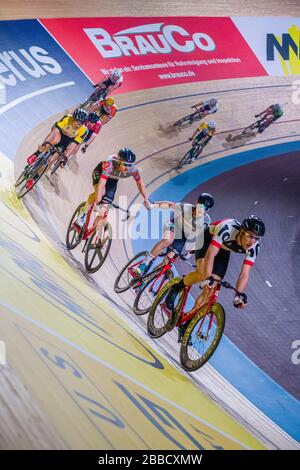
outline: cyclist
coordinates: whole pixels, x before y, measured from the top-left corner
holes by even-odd
[[[122,85],[123,81],[122,71],[119,69],[113,69],[103,80],[95,84],[94,87],[105,92],[106,95],[110,93],[115,89],[116,89]]]
[[[278,103],[270,106],[262,112],[254,116],[257,117],[261,117],[261,121],[258,133],[262,133],[269,125],[278,119],[283,115],[283,111],[282,106]]]
[[[119,179],[127,178],[132,176],[136,183],[138,189],[144,200],[144,205],[147,209],[151,209],[146,190],[145,185],[135,164],[136,158],[135,154],[129,148],[121,148],[117,154],[112,155],[105,161],[101,161],[95,168],[92,175],[94,191],[89,196],[85,205],[82,209],[77,220],[73,224],[75,230],[80,231],[85,223],[87,213],[90,205],[95,203],[94,211],[99,213],[97,220],[95,222],[96,226],[99,220],[103,226],[107,219],[109,204],[113,202]]]
[[[173,209],[174,211],[169,222],[164,225],[163,232],[163,237],[152,249],[141,264],[135,269],[135,273],[139,275],[146,274],[149,270],[157,257],[167,248],[174,248],[177,252],[181,253],[188,239],[196,242],[200,235],[210,224],[211,220],[207,212],[214,204],[214,197],[207,193],[201,193],[198,197],[195,205],[187,203],[178,203],[162,201],[151,204],[151,208],[158,207],[164,209]],[[170,251],[167,256],[171,258],[175,255]]]
[[[85,153],[90,144],[92,143],[100,132],[102,125],[100,118],[98,114],[94,112],[92,112],[88,114],[87,119],[85,123],[85,125],[87,129],[86,135],[82,138],[81,152]],[[77,153],[78,149],[78,147],[74,153],[75,156]]]
[[[106,99],[102,100],[99,101],[93,104],[90,109],[91,112],[96,112],[98,115],[102,126],[108,122],[116,115],[117,111],[117,107],[115,104],[115,100],[111,97],[107,97]]]
[[[205,147],[212,138],[214,135],[216,131],[216,125],[215,121],[211,120],[207,123],[203,122],[205,123],[200,124],[189,139],[190,140],[191,140],[193,144],[197,144],[201,150]],[[198,155],[197,155],[193,157],[193,161],[194,160],[196,159]]]
[[[219,108],[218,102],[216,98],[211,98],[211,99],[204,101],[202,101],[190,107],[192,108],[196,108],[198,113],[201,114],[202,118],[209,114],[213,114],[217,112]]]
[[[254,264],[260,248],[259,240],[265,233],[265,226],[263,221],[258,217],[254,215],[250,215],[244,219],[242,223],[234,219],[226,219],[214,222],[204,231],[204,242],[203,247],[195,252],[197,266],[197,270],[188,274],[182,278],[180,282],[172,287],[165,300],[166,305],[169,310],[173,310],[176,297],[181,290],[186,286],[191,286],[200,282],[200,285],[203,290],[200,296],[196,299],[195,304],[192,310],[197,311],[208,299],[210,290],[214,285],[215,281],[223,279],[227,269],[231,252],[244,254],[244,261],[236,283],[236,289],[240,294],[235,296],[234,301],[234,306],[238,308],[245,308],[247,304],[247,296],[245,292],[249,279],[251,269]]]
[[[28,164],[34,164],[40,153],[48,151],[52,145],[59,144],[64,152],[63,154],[64,158],[61,164],[62,168],[66,164],[68,159],[76,150],[81,143],[87,132],[87,128],[84,126],[87,118],[87,113],[83,108],[78,108],[71,114],[67,114],[60,120],[55,123],[45,140],[38,148],[38,150],[27,159]],[[48,165],[48,170],[59,156],[55,153],[49,160]],[[34,185],[34,178],[38,178],[38,172],[37,175],[26,183],[26,188],[29,189]]]

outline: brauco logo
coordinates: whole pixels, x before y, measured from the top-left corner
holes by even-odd
[[[177,25],[167,25],[163,23],[153,23],[123,30],[112,35],[103,28],[84,28],[84,31],[104,58],[114,58],[123,56],[155,54],[170,54],[173,50],[185,53],[193,52],[197,48],[203,51],[213,51],[216,47],[215,43],[211,37],[207,34],[202,32],[198,32],[191,34],[182,27]]]

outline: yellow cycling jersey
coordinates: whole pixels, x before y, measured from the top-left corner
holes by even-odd
[[[66,115],[59,121],[55,123],[56,127],[58,127],[64,135],[72,140],[77,143],[81,143],[83,138],[87,131],[87,128],[83,125],[76,129],[73,127],[74,119],[72,115]]]
[[[202,132],[206,135],[213,136],[215,132],[214,130],[208,130],[208,125],[207,123],[203,123],[196,129],[200,132]]]

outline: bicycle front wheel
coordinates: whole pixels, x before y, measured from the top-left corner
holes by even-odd
[[[194,118],[193,120],[194,113],[192,113],[176,121],[173,125],[175,127],[181,126],[182,125],[186,123],[190,123],[193,122]]]
[[[91,235],[88,242],[85,253],[85,267],[88,272],[93,273],[97,272],[101,267],[104,263],[108,255],[111,246],[112,240],[112,230],[111,225],[107,222],[100,232],[96,229]]]
[[[23,174],[19,177],[17,181],[18,183],[15,187],[16,194],[18,199],[20,199],[24,197],[29,191],[31,191],[41,178],[46,171],[48,166],[47,162],[42,161],[37,165],[30,171],[26,174],[25,179]],[[33,184],[29,188],[26,186],[28,181],[32,178],[35,178]],[[20,182],[21,177],[22,175],[22,181]],[[37,175],[38,170],[39,174]]]
[[[156,296],[160,290],[165,284],[169,280],[174,276],[172,271],[170,270],[164,273],[160,278],[158,278],[159,272],[155,275],[155,278],[149,278],[141,287],[137,287],[138,291],[137,295],[134,301],[133,310],[136,315],[143,315],[149,313],[151,307]]]
[[[171,314],[165,305],[164,301],[172,286],[175,284],[180,282],[181,278],[177,277],[174,278],[164,285],[155,298],[153,303],[150,309],[147,322],[147,329],[150,336],[154,338],[158,338],[164,335],[166,332],[171,330],[170,326],[173,322],[172,316]]]
[[[204,365],[213,355],[220,341],[224,330],[225,322],[225,312],[220,303],[213,303],[210,308],[209,312],[207,312],[207,305],[204,305],[188,324],[183,337],[180,350],[180,361],[183,368],[187,371],[195,371]]]

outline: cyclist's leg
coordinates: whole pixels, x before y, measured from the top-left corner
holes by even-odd
[[[202,275],[203,269],[203,262],[197,261],[197,259],[203,259],[209,246],[212,237],[211,236],[208,227],[204,233],[204,242],[203,246],[200,250],[196,250],[195,256],[196,254],[197,267],[196,271],[191,272],[182,278],[180,282],[176,284],[171,288],[169,293],[167,296],[165,301],[168,309],[173,310],[176,297],[180,291],[186,287],[191,286],[201,281],[203,274]]]
[[[157,243],[154,246],[151,250],[147,255],[141,264],[134,269],[134,272],[139,275],[146,274],[149,270],[158,256],[166,249],[171,245],[174,239],[174,230],[168,229],[165,225],[163,233],[163,238]]]

